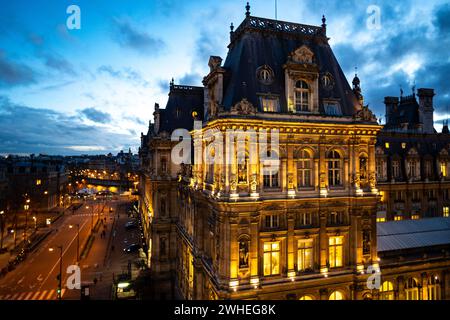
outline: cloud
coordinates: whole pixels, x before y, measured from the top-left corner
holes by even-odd
[[[148,87],[149,85],[148,81],[143,78],[140,73],[130,67],[124,68],[121,70],[117,70],[112,67],[113,66],[107,65],[101,65],[97,70],[98,73],[108,74],[112,77],[120,80],[124,80],[130,82],[130,81],[136,84],[141,85],[145,87]]]
[[[81,114],[91,121],[103,124],[109,123],[113,120],[112,119],[111,115],[105,112],[103,112],[91,107],[92,108],[86,108],[80,111]]]
[[[4,52],[0,50],[0,87],[11,87],[15,86],[32,84],[36,81],[35,76],[36,78],[35,72],[31,68],[24,64],[12,61],[7,58]]]
[[[46,66],[57,71],[73,76],[77,75],[71,63],[62,57],[56,55],[46,54],[44,56]]]
[[[69,115],[48,109],[41,109],[33,108],[23,105],[14,103],[4,96],[0,96],[0,154],[35,153],[60,154],[64,155],[69,154],[76,154],[80,152],[88,151],[92,153],[116,152],[127,146],[133,147],[139,144],[139,137],[126,134],[118,134],[110,131],[106,128],[102,126],[88,125],[82,123],[78,116]]]
[[[132,25],[128,21],[121,19],[114,19],[115,35],[115,40],[123,47],[127,47],[132,49],[140,53],[154,56],[158,55],[165,49],[166,45],[164,41],[149,34],[143,31],[138,30]]]

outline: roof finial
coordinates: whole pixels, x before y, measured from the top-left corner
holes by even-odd
[[[248,1],[245,8],[246,8],[246,17],[249,17],[251,13],[250,12],[250,6]]]
[[[325,15],[323,15],[322,20],[322,27],[326,27],[326,19]]]
[[[412,87],[412,91],[414,97],[415,96],[416,90],[416,82],[415,79]]]
[[[230,28],[230,32],[233,33],[234,31],[234,26],[232,22],[231,21]]]
[[[171,89],[174,85],[174,78],[172,77],[170,84]]]
[[[400,97],[403,97],[404,91],[403,90],[402,85],[400,85]]]

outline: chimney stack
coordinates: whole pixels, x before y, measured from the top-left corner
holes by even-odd
[[[387,126],[390,125],[393,120],[393,116],[396,111],[399,104],[399,98],[397,97],[385,97],[384,101],[386,110],[386,124]]]
[[[434,109],[433,105],[434,89],[430,89],[420,88],[417,94],[419,98],[419,117],[420,121],[423,125],[423,133],[431,134],[435,132],[434,129],[434,122],[433,117]]]

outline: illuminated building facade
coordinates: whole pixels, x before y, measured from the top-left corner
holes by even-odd
[[[411,96],[391,97],[385,97],[386,111],[386,124],[377,139],[376,156],[376,163],[377,181],[382,197],[377,218],[379,222],[394,220],[415,219],[435,217],[450,217],[450,178],[449,174],[450,164],[449,152],[450,148],[450,136],[447,123],[445,123],[441,133],[437,133],[433,126],[433,98],[435,94],[433,89],[418,89],[417,95],[415,90]]]
[[[377,249],[377,204],[380,199],[376,184],[376,138],[381,129],[375,116],[364,103],[359,80],[356,74],[350,87],[328,43],[325,17],[319,27],[252,17],[248,5],[246,17],[236,30],[231,26],[229,52],[223,64],[221,57],[211,56],[208,64],[211,72],[203,79],[203,87],[178,86],[171,82],[168,104],[164,110],[155,105],[154,121],[142,139],[140,154],[141,161],[140,206],[156,298],[211,299],[246,299],[355,300],[380,298],[380,291],[367,288],[368,268],[383,268]],[[180,128],[188,129],[193,137],[192,162],[176,165],[174,149],[180,141],[173,131]],[[398,269],[386,266],[393,288],[387,283],[386,295],[397,289],[396,299],[404,297],[398,293]],[[445,259],[438,269],[441,284],[450,263]],[[410,248],[389,248],[383,253],[386,257],[402,249],[406,257]],[[194,126],[194,120],[201,121],[201,127]],[[236,138],[230,132],[239,133],[242,139]],[[386,235],[396,237],[388,228]],[[273,160],[278,168],[273,170]],[[232,150],[230,155],[223,150]]]

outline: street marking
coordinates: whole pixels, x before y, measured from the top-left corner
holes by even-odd
[[[24,300],[29,300],[33,294],[33,292],[29,292],[31,293],[27,293],[29,294],[25,296]]]
[[[54,296],[55,290],[51,290],[46,299],[44,300],[48,300],[52,299],[53,294]]]
[[[39,300],[43,300],[44,296],[47,292],[47,290],[45,290],[45,292],[44,290],[39,298]]]
[[[37,300],[38,295],[42,292],[40,292],[39,291],[35,293],[31,299],[32,300]]]
[[[18,282],[17,280],[17,284],[20,284],[24,281],[25,277],[26,276],[22,277]]]
[[[61,294],[61,299],[63,297],[66,291],[66,289],[62,289]]]
[[[26,294],[26,292],[20,294],[19,295],[16,299],[17,300],[22,300]]]
[[[7,294],[4,299],[4,300],[8,300],[9,298],[10,296],[11,298],[11,294]]]
[[[37,278],[37,279],[40,283],[43,279],[42,274],[40,274]]]
[[[9,300],[16,300],[17,296],[18,298],[19,293],[14,294],[12,297],[11,296]]]

